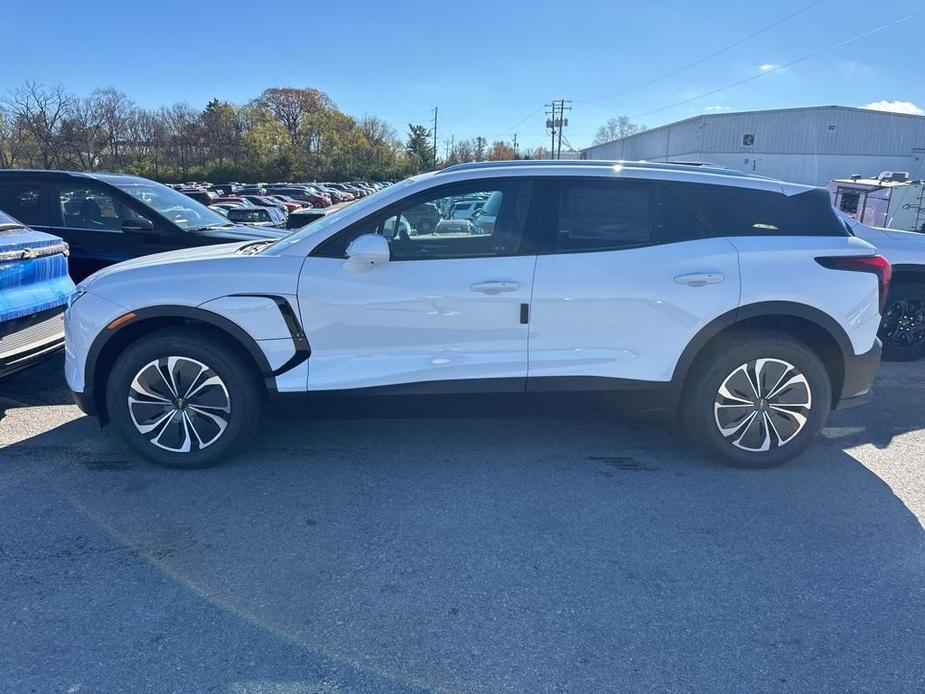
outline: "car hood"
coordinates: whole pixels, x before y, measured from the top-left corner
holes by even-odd
[[[212,239],[235,240],[255,240],[270,239],[274,240],[282,237],[291,232],[273,227],[256,227],[240,225],[193,232],[197,235]]]
[[[148,268],[229,257],[234,257],[237,250],[251,241],[239,241],[234,243],[211,245],[177,250],[142,256],[105,267],[81,282],[81,287],[87,288],[111,275],[118,274],[126,270]]]
[[[26,251],[27,255],[31,255],[39,249],[54,249],[55,247],[64,248],[62,238],[34,230],[26,227],[0,229],[0,253],[20,251]],[[51,252],[60,252],[56,249]]]

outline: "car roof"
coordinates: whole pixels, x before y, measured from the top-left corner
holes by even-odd
[[[146,183],[153,181],[136,175],[106,172],[92,172],[57,170],[29,169],[0,169],[0,177],[45,177],[49,178],[58,177],[63,177],[102,180],[108,182],[116,181]]]

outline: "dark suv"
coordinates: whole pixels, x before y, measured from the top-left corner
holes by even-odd
[[[144,178],[120,174],[25,170],[0,170],[0,209],[33,228],[63,238],[70,246],[70,268],[72,276],[78,280],[107,265],[140,256],[171,250],[240,240],[275,239],[285,234],[279,230],[235,225],[223,216],[176,190]]]

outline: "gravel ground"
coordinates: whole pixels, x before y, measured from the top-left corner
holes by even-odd
[[[873,404],[835,414],[820,440],[804,457],[778,470],[748,471],[721,468],[694,455],[663,426],[590,419],[403,420],[271,423],[251,447],[224,467],[191,473],[162,470],[135,459],[114,436],[69,404],[58,358],[0,383],[0,692],[209,692],[289,694],[351,692],[639,692],[920,692],[925,690],[925,364],[885,364]]]

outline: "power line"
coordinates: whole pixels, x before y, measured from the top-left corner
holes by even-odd
[[[630,119],[636,119],[689,103],[739,85],[756,80],[779,71],[823,54],[885,30],[915,17],[921,12],[915,12],[876,28],[852,37],[815,52],[806,55],[768,70],[728,84],[713,90],[674,103],[669,105],[631,116]]]
[[[780,25],[822,3],[825,0],[814,0],[814,1],[777,21],[758,30],[741,39],[726,46],[706,56],[652,79],[612,94],[587,99],[577,100],[577,103],[589,103],[614,98],[651,85],[678,74],[705,62],[747,42],[752,39]]]

